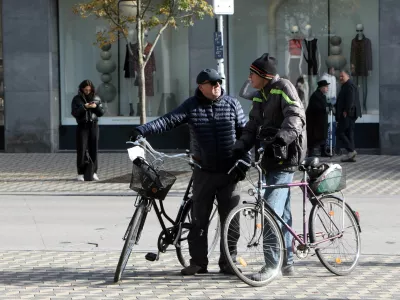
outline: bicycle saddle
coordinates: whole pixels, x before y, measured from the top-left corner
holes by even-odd
[[[305,168],[312,167],[317,167],[319,163],[319,158],[317,157],[309,157],[305,159],[301,164],[301,166]]]

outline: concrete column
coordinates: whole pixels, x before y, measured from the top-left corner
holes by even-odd
[[[381,154],[396,155],[400,155],[400,104],[399,100],[400,90],[400,69],[397,67],[400,66],[400,20],[398,17],[400,14],[400,2],[397,0],[380,0],[380,30],[379,46],[380,64],[380,88],[379,92],[380,136],[380,142]]]
[[[5,100],[5,152],[53,152],[58,150],[60,110],[59,97],[59,64],[58,43],[57,0],[41,0],[37,1],[25,0],[2,0],[3,4],[2,16],[3,22],[3,41]]]

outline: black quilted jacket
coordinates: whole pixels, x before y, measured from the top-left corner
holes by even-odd
[[[212,172],[219,172],[223,173],[229,170],[235,162],[232,157],[232,148],[235,143],[246,123],[246,119],[241,106],[237,99],[223,94],[219,99],[212,101],[204,97],[202,93],[197,88],[195,96],[189,98],[173,111],[153,121],[135,128],[145,137],[154,134],[170,130],[183,124],[188,124],[191,138],[191,150],[194,156],[199,162],[203,169]]]

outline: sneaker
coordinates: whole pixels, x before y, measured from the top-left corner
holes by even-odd
[[[93,180],[95,181],[99,181],[99,178],[97,174],[95,172],[93,175]]]
[[[281,270],[282,271],[282,275],[286,277],[286,276],[288,277],[297,275],[295,273],[295,269],[293,265],[294,264],[288,264],[290,265],[283,266]]]
[[[84,175],[78,175],[77,178],[78,181],[84,181]]]
[[[256,281],[266,281],[272,278],[276,277],[280,275],[280,273],[277,269],[271,268],[264,266],[258,273],[254,274],[251,276],[251,280]]]
[[[195,265],[190,265],[181,270],[181,274],[185,276],[189,276],[197,274],[203,274],[208,273],[208,271],[206,267],[203,267]]]

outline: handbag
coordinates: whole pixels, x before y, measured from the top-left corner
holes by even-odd
[[[85,181],[93,181],[94,167],[94,163],[91,158],[88,152],[86,150],[86,156],[87,160],[85,161],[84,178]]]

